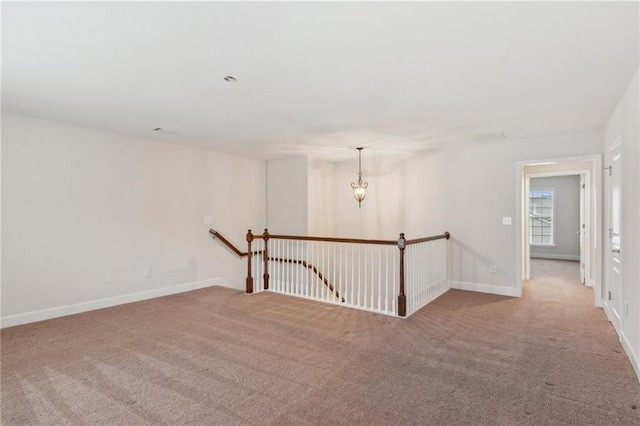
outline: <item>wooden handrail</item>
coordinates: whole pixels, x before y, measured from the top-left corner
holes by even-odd
[[[218,232],[210,228],[210,234],[217,238],[241,258],[247,256],[249,252],[242,252]],[[263,249],[258,251],[252,251],[252,254],[255,255],[263,253]],[[263,238],[260,234],[259,236],[253,236],[257,238]]]
[[[263,234],[255,235],[249,230],[246,237],[248,248],[247,252],[242,252],[215,230],[210,229],[210,233],[216,238],[220,239],[223,243],[240,257],[248,256],[246,293],[253,293],[253,283],[251,257],[255,254],[262,254],[264,263],[264,289],[267,290],[269,286],[268,260],[284,263],[295,263],[312,270],[335,295],[340,300],[344,303],[345,299],[341,297],[336,289],[318,269],[315,265],[310,264],[303,260],[269,257],[268,252],[268,239],[307,241],[383,245],[393,245],[399,248],[399,272],[398,315],[402,317],[406,316],[405,271],[405,247],[409,245],[443,239],[450,240],[450,232],[438,235],[410,240],[405,240],[405,234],[401,232],[399,240],[382,240],[303,236],[281,235],[271,235],[266,228]],[[264,249],[259,251],[252,251],[252,241],[257,239],[264,239]]]
[[[337,298],[339,298],[344,304],[345,299],[340,297],[339,292],[335,290],[334,285],[330,283],[326,277],[321,273],[315,265],[309,264],[303,260],[298,260],[268,257],[268,260],[277,261],[283,263],[297,263],[308,269],[311,269],[323,282],[332,292],[335,292]],[[209,233],[218,239],[241,258],[247,256],[249,252],[242,252],[217,231],[210,229]],[[252,255],[256,255],[264,253],[264,250],[260,250],[256,251],[252,251]],[[253,235],[253,239],[263,238],[264,235]],[[269,238],[273,238],[273,236],[267,234]]]
[[[270,239],[292,240],[330,242],[345,243],[370,244],[375,245],[397,245],[397,240],[358,239],[350,238],[317,237],[309,236],[301,236],[283,235],[269,234]],[[210,233],[217,238],[239,256],[242,257],[247,256],[248,252],[242,252],[217,231],[210,229]],[[409,245],[441,239],[450,239],[450,232],[446,232],[439,235],[410,240],[406,240],[406,245]],[[253,239],[259,239],[263,238],[264,234],[260,235],[253,235]],[[253,254],[258,254],[262,251],[257,252],[253,252]]]
[[[406,240],[406,245],[416,244],[419,243],[437,240],[440,239],[450,239],[450,234],[449,232],[445,232],[444,234],[416,239],[410,240]]]
[[[237,248],[223,236],[219,233],[216,231],[210,228],[209,232],[215,237],[213,238],[217,238],[230,249],[240,257],[248,256],[248,252],[242,252]]]
[[[275,261],[283,263],[291,263],[300,264],[304,267],[313,271],[323,282],[331,291],[335,293],[336,297],[344,303],[345,301],[344,297],[341,298],[338,291],[334,289],[334,285],[330,283],[326,277],[321,273],[315,265],[310,264],[303,260],[292,259],[282,258],[278,258],[268,257],[269,260]]]
[[[385,245],[397,245],[397,240],[384,240],[362,239],[343,238],[323,237],[302,236],[280,235],[269,234],[270,239],[292,240],[309,241],[331,242],[344,243],[355,243],[362,244]]]

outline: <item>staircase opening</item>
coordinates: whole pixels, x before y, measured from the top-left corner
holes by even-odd
[[[250,229],[246,235],[247,251],[243,253],[217,231],[211,229],[210,233],[240,257],[247,257],[246,293],[269,291],[405,318],[448,290],[448,232],[434,236],[409,240],[401,233],[398,240],[375,240],[340,238],[282,235],[270,234],[266,229],[262,234],[254,235]]]

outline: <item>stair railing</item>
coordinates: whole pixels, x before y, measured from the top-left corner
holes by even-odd
[[[246,236],[247,252],[242,252],[216,231],[210,230],[211,234],[225,244],[236,254],[241,257],[247,256],[246,293],[266,290],[335,304],[404,317],[416,311],[448,290],[447,271],[447,241],[450,237],[449,233],[406,241],[405,236],[402,232],[398,240],[379,240],[282,235],[270,234],[266,228],[262,234],[256,235],[249,229]]]

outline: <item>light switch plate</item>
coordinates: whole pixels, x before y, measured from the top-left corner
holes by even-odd
[[[203,222],[203,223],[207,225],[211,225],[212,223],[212,217],[204,217]]]
[[[502,224],[505,225],[512,225],[512,218],[510,217],[503,217],[502,220]]]

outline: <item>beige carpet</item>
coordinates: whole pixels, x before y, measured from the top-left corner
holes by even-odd
[[[532,258],[530,261],[530,276],[532,280],[548,282],[555,282],[561,284],[580,284],[580,263],[577,261],[544,259]]]
[[[51,424],[158,425],[164,424],[233,425],[304,424],[421,425],[588,425],[640,424],[640,386],[613,330],[602,311],[591,306],[592,290],[577,284],[561,284],[541,280],[525,283],[525,296],[518,299],[453,290],[405,320],[268,293],[249,295],[218,287],[2,330],[1,416],[3,425]]]

